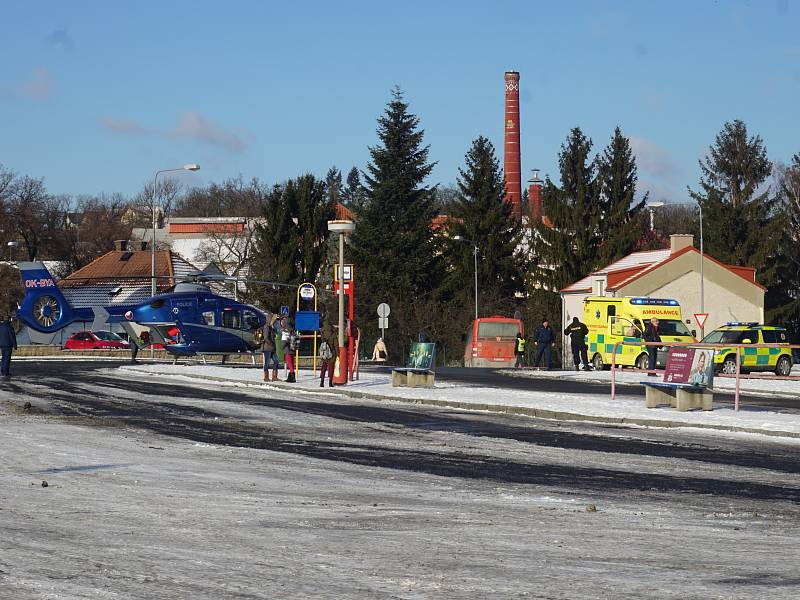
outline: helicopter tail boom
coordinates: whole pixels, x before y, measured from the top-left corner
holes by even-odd
[[[18,264],[25,293],[17,314],[21,321],[33,329],[43,333],[51,333],[61,329],[79,318],[78,312],[69,303],[62,293],[44,264],[40,262],[20,262]]]

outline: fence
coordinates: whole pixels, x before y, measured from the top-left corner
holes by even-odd
[[[612,401],[616,396],[616,354],[619,347],[625,345],[637,346],[680,347],[707,349],[735,349],[736,365],[736,371],[734,375],[716,375],[724,377],[735,377],[734,411],[738,412],[740,404],[740,382],[742,378],[741,367],[741,350],[747,348],[778,348],[790,350],[790,357],[794,365],[794,350],[800,348],[800,345],[770,344],[710,344],[666,342],[629,342],[624,341],[615,343],[612,350],[611,373],[611,395]],[[800,381],[800,376],[776,376],[770,376],[770,380],[785,380]],[[745,376],[745,379],[759,379],[764,377]],[[633,369],[638,372],[653,372],[648,370]]]

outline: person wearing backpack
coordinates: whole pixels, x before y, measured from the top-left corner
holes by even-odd
[[[330,326],[326,323],[322,329],[322,340],[319,347],[320,369],[320,387],[324,387],[325,376],[328,372],[329,387],[333,387],[333,378],[334,368],[337,352],[338,344]]]
[[[296,382],[294,358],[294,353],[299,347],[299,336],[297,336],[292,323],[288,317],[281,318],[281,347],[284,357],[287,373],[287,377],[286,382],[292,383]]]

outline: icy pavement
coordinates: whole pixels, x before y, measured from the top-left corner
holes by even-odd
[[[776,379],[769,372],[753,378],[740,378],[740,389],[742,393],[769,394],[777,394],[793,396],[800,396],[800,380]],[[500,372],[510,376],[536,378],[550,378],[567,379],[579,381],[598,381],[611,383],[611,371],[542,371],[530,369],[506,369]],[[617,383],[638,383],[647,377],[644,373],[624,369],[616,371],[615,378]],[[732,391],[735,387],[735,379],[730,377],[714,377],[714,389]],[[800,365],[796,365],[793,369],[791,376],[800,377]],[[660,381],[663,372],[659,372],[659,378],[655,381]]]
[[[248,384],[255,369],[238,369],[237,381],[222,382],[63,363],[20,367],[20,382],[0,385],[0,599],[5,600],[122,600],[423,599],[546,598],[794,600],[800,596],[796,546],[800,528],[797,441],[773,437],[523,419],[515,416],[342,397],[343,390],[313,394],[308,380],[297,386]]]
[[[645,409],[643,397],[619,396],[612,401],[607,390],[598,389],[603,393],[580,395],[534,391],[480,387],[449,382],[437,383],[433,389],[392,387],[390,374],[362,373],[360,380],[347,383],[347,387],[322,390],[310,371],[300,371],[298,383],[263,383],[261,369],[226,366],[198,365],[159,365],[124,365],[118,370],[133,377],[147,375],[185,381],[214,381],[226,385],[250,386],[257,385],[267,388],[324,393],[337,393],[424,403],[468,409],[515,413],[554,419],[580,419],[650,426],[685,427],[700,427],[725,431],[752,433],[800,438],[800,415],[782,413],[744,405],[737,414],[731,407],[716,405],[712,412],[697,411],[680,412],[668,407]],[[545,376],[565,377],[584,376],[588,378],[604,374],[564,372],[549,372]],[[640,382],[643,376],[637,372],[622,375],[631,381]]]

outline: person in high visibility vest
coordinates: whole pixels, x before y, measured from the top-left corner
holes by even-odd
[[[522,368],[524,365],[525,347],[526,341],[522,334],[518,332],[516,337],[515,344],[515,351],[516,357],[515,368]]]

